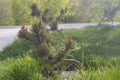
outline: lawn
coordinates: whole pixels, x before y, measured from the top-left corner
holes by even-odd
[[[69,74],[68,78],[67,76],[66,79],[66,80],[120,80],[120,75],[119,77],[120,71],[119,69],[120,67],[120,27],[119,25],[112,28],[108,25],[104,25],[100,26],[88,26],[84,28],[80,29],[73,29],[63,30],[63,33],[66,35],[64,36],[71,35],[74,41],[75,47],[75,49],[70,51],[69,54],[73,55],[77,60],[81,62],[81,68],[76,70],[75,74],[73,73]],[[22,40],[18,39],[19,40],[16,40],[11,44],[6,47],[1,53],[0,51],[0,80],[47,80],[61,80],[65,79],[65,78],[61,77],[61,75],[56,74],[55,76],[51,77],[47,77],[47,78],[42,75],[40,71],[41,70],[41,66],[39,64],[35,59],[31,58],[29,53],[33,47],[33,45],[29,44],[26,42]],[[51,32],[52,36],[55,36],[55,38],[53,38],[53,44],[55,44],[59,49],[59,42],[60,42],[59,38],[60,38],[57,32]]]

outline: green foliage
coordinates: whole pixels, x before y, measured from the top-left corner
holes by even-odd
[[[67,18],[65,18],[64,22],[69,22],[74,23],[77,22],[75,23],[86,22],[99,22],[103,16],[104,13],[103,13],[106,6],[108,6],[107,1],[110,1],[108,0],[75,0],[77,1],[71,0],[72,4],[73,2],[72,10],[75,11],[75,15],[71,17]],[[120,6],[120,1],[118,0],[110,0],[111,2],[112,9],[113,8],[117,6]],[[120,11],[119,10],[115,16],[115,21],[119,21],[120,19],[119,15]],[[108,21],[107,19],[106,21]]]
[[[35,3],[37,3],[38,7],[41,11],[41,12],[45,10],[47,8],[51,9],[50,10],[48,14],[53,17],[53,18],[58,17],[59,13],[60,15],[59,11],[63,9],[66,9],[67,11],[65,15],[68,16],[72,16],[73,14],[73,12],[71,10],[71,6],[72,6],[70,2],[70,0],[34,0]]]
[[[35,21],[33,17],[29,16],[31,15],[31,12],[30,7],[32,3],[37,3],[38,7],[41,11],[42,13],[46,8],[50,8],[49,15],[50,16],[54,17],[54,18],[58,16],[59,15],[59,11],[62,9],[66,9],[67,11],[68,12],[64,15],[69,16],[73,15],[72,11],[70,10],[71,6],[70,5],[69,6],[70,2],[69,0],[28,0],[24,1],[20,0],[13,1],[15,0],[13,0],[9,1],[9,2],[12,7],[13,8],[9,10],[12,10],[13,16],[14,14],[13,18],[15,21],[15,25],[20,25],[22,24],[27,25],[31,24]],[[68,13],[70,14],[67,14]]]
[[[15,0],[17,1],[12,0],[10,1],[9,1],[12,7],[11,11],[12,10],[14,16],[13,17],[14,21],[15,19],[15,25],[27,24],[26,25],[33,23],[32,22],[32,17],[30,15],[31,11],[29,7],[31,6],[29,6],[30,2],[31,1],[25,0],[26,1],[20,0]]]
[[[65,9],[64,20],[61,21],[64,22],[71,22],[71,23],[75,22],[79,23],[80,22],[99,22],[103,16],[104,9],[106,6],[107,2],[106,2],[107,0],[76,0],[77,1],[71,0],[24,0],[26,1],[19,0],[13,1],[15,0],[5,0],[0,2],[0,13],[1,11],[0,18],[0,25],[19,25],[23,24],[25,25],[29,25],[36,21],[37,20],[30,16],[31,12],[30,7],[32,3],[37,3],[38,7],[41,11],[41,14],[46,8],[50,8],[49,15],[46,16],[52,16],[53,18],[57,17],[60,13],[58,12],[62,9]],[[111,6],[114,7],[118,6],[120,5],[120,1],[118,0],[115,0],[111,1]],[[119,16],[120,11],[119,10],[115,16],[115,21],[119,21],[120,19],[120,14]]]
[[[66,11],[65,15],[66,17],[74,15],[74,12],[71,11],[71,6],[72,6],[69,0],[24,0],[26,1],[20,0],[15,0],[17,1],[11,0],[3,0],[5,1],[0,1],[0,13],[1,11],[0,17],[1,21],[0,19],[0,25],[22,25],[20,24],[28,25],[32,24],[35,20],[34,18],[30,16],[31,14],[31,12],[30,7],[32,3],[37,3],[38,7],[41,11],[42,12],[47,8],[51,9],[50,10],[49,13],[50,14],[46,16],[52,16],[53,18],[57,17],[60,13],[59,12],[60,10],[65,9]]]
[[[33,3],[31,7],[32,11],[32,16],[37,17],[39,21],[38,23],[33,24],[30,30],[29,30],[24,26],[22,26],[20,31],[19,32],[18,37],[24,40],[27,40],[25,41],[30,43],[28,44],[32,44],[34,45],[33,49],[31,49],[32,52],[31,56],[40,62],[41,65],[42,63],[43,71],[42,69],[42,74],[46,76],[51,76],[55,73],[53,73],[56,69],[57,67],[57,70],[61,69],[61,65],[59,69],[59,65],[63,63],[63,61],[62,63],[64,57],[67,53],[70,48],[72,48],[72,38],[71,36],[67,37],[66,42],[63,41],[65,41],[64,36],[61,31],[57,29],[58,27],[58,23],[61,19],[64,14],[64,10],[63,9],[58,13],[60,13],[56,18],[55,16],[55,20],[53,16],[46,16],[49,15],[49,10],[47,7],[43,12],[43,13],[40,12],[38,8],[36,3]],[[52,42],[50,35],[51,30],[52,31],[58,31],[62,38],[61,39],[61,43],[64,43],[64,48],[62,45],[62,49],[56,49],[56,46],[53,45]],[[50,29],[47,29],[46,27],[47,23],[50,27]],[[61,47],[60,45],[59,47]]]
[[[4,26],[9,25],[14,25],[13,13],[11,9],[11,6],[8,2],[8,0],[0,0],[0,25]]]

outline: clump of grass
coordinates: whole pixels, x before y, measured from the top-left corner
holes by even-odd
[[[77,74],[72,74],[65,80],[74,80],[72,79],[77,80],[120,80],[120,75],[119,77],[120,71],[119,69],[120,67],[114,67],[110,68],[104,67],[103,68],[96,70],[91,69],[87,70],[81,70],[77,72],[75,73]]]
[[[1,65],[2,63],[2,66],[0,66],[0,80],[39,80],[37,79],[41,80],[38,78],[40,78],[40,74],[38,75],[40,67],[37,61],[31,58],[30,56],[26,55],[23,57],[21,57],[17,59],[13,59],[13,58],[5,60],[5,61],[0,62]]]

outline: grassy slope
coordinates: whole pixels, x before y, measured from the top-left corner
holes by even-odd
[[[72,51],[71,54],[75,56],[83,64],[88,66],[91,68],[84,71],[78,71],[77,78],[74,74],[68,77],[68,80],[76,79],[87,80],[97,80],[95,79],[102,80],[100,79],[107,80],[120,80],[119,74],[120,74],[119,68],[120,66],[120,28],[119,26],[112,29],[108,26],[98,27],[94,27],[90,26],[92,27],[88,27],[81,29],[64,30],[65,35],[71,35],[73,38],[77,43],[77,47],[79,47],[79,49]],[[35,80],[42,78],[43,80],[43,77],[38,76],[38,70],[36,61],[32,59],[27,55],[27,58],[25,54],[26,53],[33,47],[30,45],[20,40],[16,40],[14,43],[5,48],[3,52],[0,53],[0,59],[4,61],[0,61],[0,65],[3,65],[0,68],[0,74],[4,75],[2,76],[0,76],[0,80],[10,80],[10,79],[13,80],[17,77],[14,76],[19,76],[17,80],[22,79],[22,80],[25,76],[21,74],[26,73],[26,76],[35,75],[31,77],[27,77],[23,80],[28,80],[37,79]],[[55,44],[59,42],[58,37],[52,40],[55,40]],[[96,67],[97,65],[97,70],[92,69],[92,67]],[[11,78],[7,78],[5,77],[6,75]],[[35,68],[30,68],[33,66]],[[56,77],[59,79],[60,79],[60,77]],[[55,33],[54,35],[57,36],[57,35]],[[23,56],[24,57],[19,57],[19,56]],[[20,74],[16,74],[16,73],[20,73]],[[23,70],[23,71],[20,70],[24,69]],[[27,69],[29,70],[26,70]],[[12,71],[9,71],[10,70]]]
[[[104,65],[106,64],[110,65],[108,64],[111,63],[113,60],[117,60],[114,62],[118,62],[120,63],[119,59],[118,58],[116,59],[116,57],[119,57],[120,55],[120,41],[119,43],[120,39],[120,26],[117,26],[112,29],[111,30],[110,26],[107,25],[100,27],[91,27],[93,26],[89,27],[89,26],[85,28],[78,30],[80,29],[76,30],[67,30],[63,32],[68,35],[72,35],[74,40],[77,41],[77,42],[79,46],[81,48],[72,52],[75,57],[79,60],[85,64],[88,63],[92,62],[96,64],[97,63]]]
[[[3,60],[5,59],[15,57],[13,58],[21,56],[29,51],[32,47],[32,45],[28,44],[28,43],[23,41],[19,39],[17,40],[16,40],[11,44],[6,47],[1,53],[0,51],[0,59]]]
[[[66,34],[71,35],[74,37],[72,38],[78,42],[81,47],[82,50],[84,50],[84,53],[89,54],[91,53],[94,54],[108,56],[115,56],[120,54],[120,41],[119,43],[120,39],[120,27],[116,27],[112,29],[111,30],[109,26],[104,26],[102,27],[88,27],[84,28],[81,30],[77,29],[79,30],[69,30],[65,31]]]

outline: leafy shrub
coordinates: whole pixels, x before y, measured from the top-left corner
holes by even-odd
[[[63,34],[58,28],[58,23],[62,18],[62,17],[64,14],[65,13],[63,9],[60,11],[60,15],[56,18],[55,19],[51,16],[47,16],[50,14],[48,14],[50,10],[49,8],[46,8],[45,11],[44,10],[42,14],[37,7],[37,6],[34,2],[31,7],[32,11],[32,14],[31,15],[38,18],[39,22],[35,24],[33,24],[31,29],[29,32],[28,29],[24,26],[22,26],[18,36],[23,39],[29,42],[29,43],[34,45],[34,49],[33,47],[31,54],[32,52],[31,56],[40,62],[41,65],[42,63],[43,68],[42,72],[44,76],[49,76],[53,75],[54,69],[55,71],[57,67],[57,71],[58,70],[62,69],[60,65],[64,63],[62,61],[65,55],[66,55],[70,48],[72,48],[72,37],[70,36],[68,36],[66,40]],[[51,31],[57,31],[60,35],[61,36],[61,40],[60,40],[62,44],[62,46],[59,46],[59,49],[54,46],[53,43],[52,38],[50,34]],[[47,29],[46,27],[46,24],[49,24],[50,28],[51,29]],[[71,61],[67,59],[66,61]],[[74,61],[76,60],[72,60],[72,62]]]

